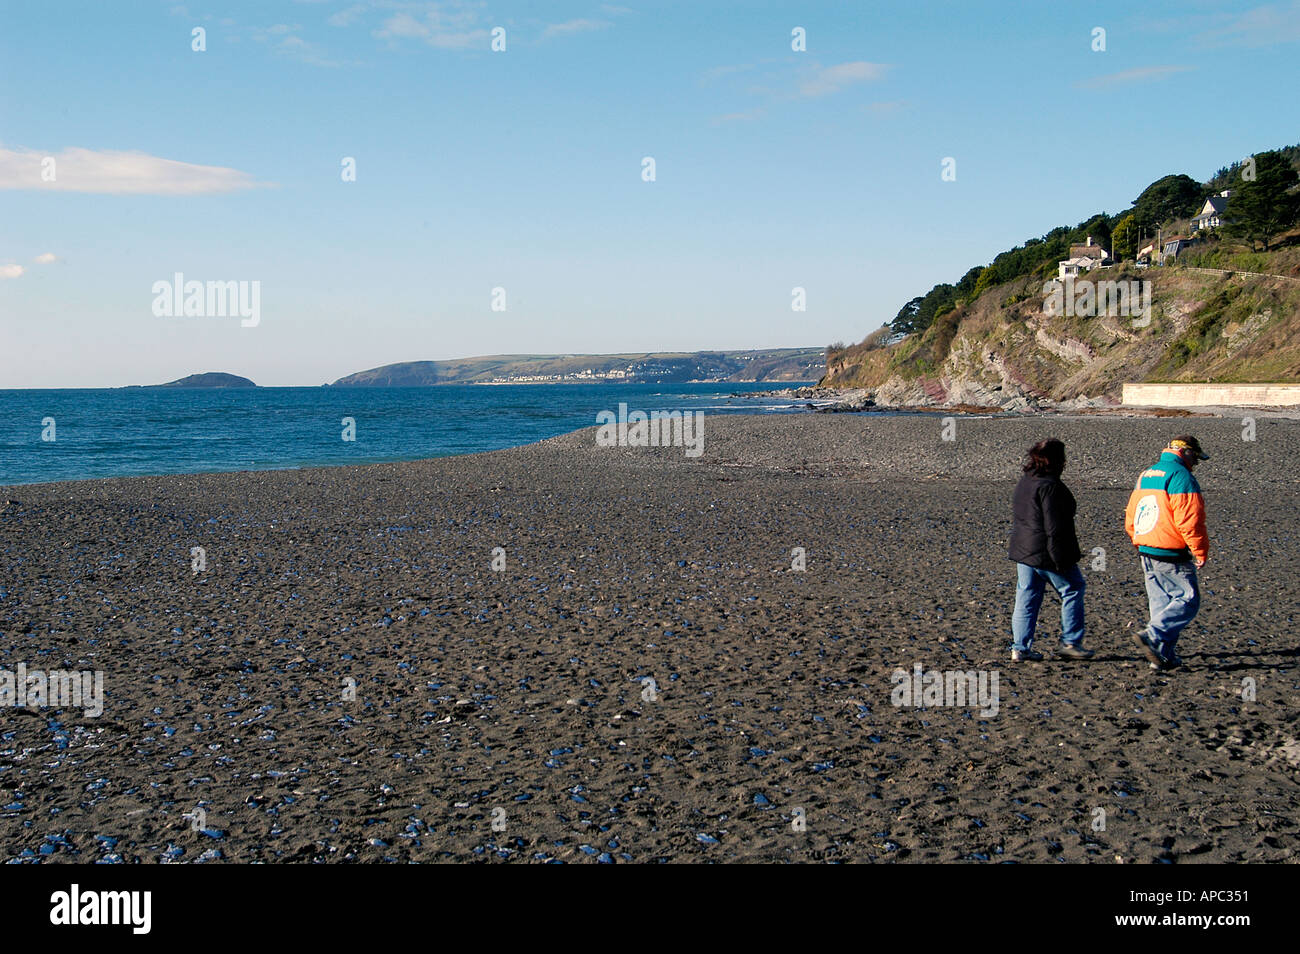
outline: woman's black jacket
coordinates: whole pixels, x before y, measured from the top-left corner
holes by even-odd
[[[1077,506],[1074,496],[1058,477],[1030,474],[1023,475],[1016,488],[1013,500],[1013,529],[1009,547],[1009,559],[1030,566],[1063,573],[1077,563],[1082,556],[1074,524]]]

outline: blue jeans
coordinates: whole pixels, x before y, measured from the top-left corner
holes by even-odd
[[[1167,657],[1171,655],[1181,632],[1196,616],[1200,605],[1200,598],[1196,568],[1191,561],[1176,563],[1158,560],[1142,555],[1141,560],[1149,603],[1150,620],[1147,629],[1147,638],[1159,652]]]
[[[1061,597],[1062,643],[1080,647],[1084,637],[1084,605],[1085,581],[1077,565],[1072,566],[1063,574],[1018,563],[1016,599],[1012,618],[1013,650],[1027,650],[1032,647],[1040,608],[1047,583],[1051,584]]]

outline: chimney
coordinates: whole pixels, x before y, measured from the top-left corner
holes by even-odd
[[[1093,243],[1090,234],[1086,239],[1086,245],[1091,247]]]

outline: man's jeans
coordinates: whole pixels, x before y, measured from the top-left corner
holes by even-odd
[[[1021,651],[1031,649],[1046,585],[1050,583],[1062,599],[1062,642],[1074,646],[1081,646],[1084,636],[1084,605],[1085,581],[1077,565],[1071,566],[1064,574],[1017,563],[1018,583],[1012,621],[1013,638],[1012,649]]]
[[[1147,628],[1147,638],[1160,653],[1167,657],[1172,655],[1181,631],[1198,614],[1200,598],[1195,564],[1189,561],[1176,563],[1153,559],[1141,554],[1149,603],[1150,621]]]

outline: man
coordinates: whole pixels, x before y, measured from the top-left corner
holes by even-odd
[[[1134,633],[1137,643],[1153,669],[1174,669],[1182,662],[1175,649],[1180,633],[1196,615],[1201,604],[1196,570],[1205,564],[1209,554],[1205,509],[1200,488],[1192,472],[1199,462],[1209,459],[1194,436],[1182,435],[1172,439],[1155,464],[1141,473],[1126,508],[1126,529],[1141,558],[1149,602],[1150,621],[1145,631]]]

